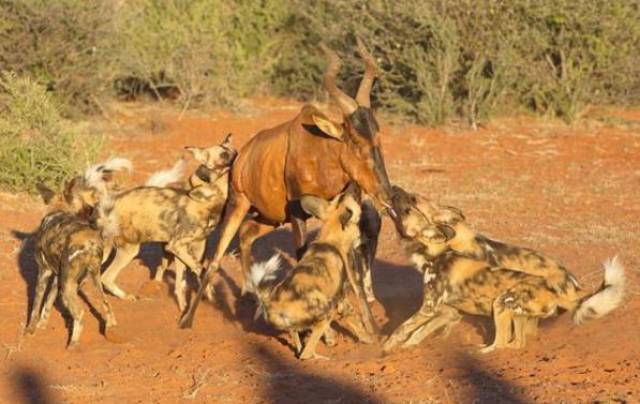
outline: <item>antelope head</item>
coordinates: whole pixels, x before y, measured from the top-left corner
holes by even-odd
[[[326,116],[318,115],[313,116],[314,122],[324,133],[344,143],[343,151],[340,157],[342,166],[349,177],[359,185],[367,194],[371,195],[378,204],[387,207],[391,212],[391,187],[388,177],[383,157],[380,139],[378,135],[379,127],[370,105],[370,92],[378,70],[375,60],[365,47],[362,41],[357,38],[358,52],[364,63],[365,69],[364,75],[354,100],[336,86],[336,76],[339,69],[340,62],[336,53],[323,44],[320,45],[328,60],[329,64],[324,76],[324,85],[332,100],[340,109],[343,119],[341,123],[332,122]]]

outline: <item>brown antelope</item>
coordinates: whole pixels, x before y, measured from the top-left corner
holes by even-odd
[[[241,260],[245,288],[252,262],[251,247],[255,240],[285,223],[291,223],[299,256],[304,249],[306,228],[305,221],[309,217],[300,207],[301,196],[312,195],[329,201],[343,190],[349,181],[354,181],[379,204],[390,207],[390,185],[385,166],[378,132],[379,128],[370,105],[370,93],[377,71],[376,62],[358,39],[358,51],[365,64],[365,73],[354,100],[336,86],[336,77],[339,67],[339,57],[326,46],[320,45],[330,62],[324,77],[325,88],[340,110],[339,117],[332,117],[311,105],[306,105],[295,118],[276,127],[259,132],[241,149],[232,170],[229,199],[214,257],[210,261],[198,294],[181,320],[181,328],[190,327],[197,307],[212,274],[218,270],[222,258],[233,237],[239,229]],[[362,217],[369,219],[369,223],[363,224],[364,236],[370,242],[360,250],[359,257],[368,273],[375,253],[377,239],[380,229],[380,217],[371,203],[364,203]],[[370,328],[373,323],[369,312]],[[244,220],[250,211],[253,215]]]

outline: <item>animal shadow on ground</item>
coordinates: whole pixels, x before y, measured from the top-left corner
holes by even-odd
[[[13,230],[12,233],[15,238],[21,242],[21,246],[18,255],[18,265],[20,274],[24,280],[26,285],[26,292],[28,303],[26,309],[25,318],[28,319],[34,300],[38,269],[34,254],[35,250],[35,232],[28,233],[17,230]]]
[[[471,391],[469,393],[473,398],[473,403],[496,403],[523,404],[527,402],[518,391],[520,388],[513,384],[500,378],[500,374],[495,374],[479,361],[466,353],[459,352],[453,362],[455,367],[462,371],[460,383],[469,387]]]
[[[261,402],[272,403],[297,403],[301,402],[312,403],[326,403],[330,402],[341,403],[383,403],[379,399],[363,390],[360,386],[343,381],[314,374],[304,369],[301,362],[288,363],[282,359],[282,355],[275,352],[263,345],[254,347],[254,357],[265,366],[263,388],[263,396]]]
[[[20,403],[33,404],[52,404],[55,402],[49,389],[45,379],[33,369],[26,367],[20,367],[14,369],[11,375],[11,383],[19,400]]]

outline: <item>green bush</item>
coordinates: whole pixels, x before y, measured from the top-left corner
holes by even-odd
[[[0,0],[0,69],[29,75],[54,93],[66,115],[77,110],[90,111],[98,98],[114,88],[133,99],[137,92],[150,92],[157,98],[177,98],[186,107],[210,103],[229,105],[239,98],[266,92],[302,99],[316,98],[322,93],[321,78],[325,63],[317,45],[322,39],[342,54],[345,63],[340,73],[341,85],[349,92],[354,93],[363,69],[355,54],[355,34],[363,37],[384,71],[374,90],[374,106],[421,123],[437,124],[461,117],[473,125],[499,114],[528,111],[541,115],[557,116],[572,122],[588,104],[636,104],[640,102],[640,2],[623,0],[489,0],[485,1],[399,0],[129,0],[125,1],[43,0]]]
[[[36,183],[40,182],[58,187],[90,162],[95,160],[103,138],[86,134],[61,117],[56,103],[42,85],[37,84],[27,77],[21,77],[8,73],[2,73],[0,77],[0,187],[14,191],[34,191]]]
[[[22,75],[28,75],[54,93],[64,114],[69,115],[94,111],[97,106],[96,101],[106,90],[111,88],[113,79],[113,21],[116,9],[115,2],[106,1],[62,0],[0,0],[0,71],[12,71]]]

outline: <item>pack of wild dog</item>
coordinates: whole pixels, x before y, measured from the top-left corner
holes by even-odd
[[[567,310],[577,324],[608,314],[623,302],[625,283],[624,269],[616,257],[604,263],[604,281],[597,290],[584,290],[575,276],[557,261],[537,251],[494,240],[476,232],[459,209],[435,203],[425,197],[391,185],[385,165],[378,124],[371,107],[370,93],[379,69],[375,59],[358,38],[357,51],[364,65],[364,74],[354,99],[335,84],[341,61],[333,50],[320,45],[328,61],[323,83],[332,104],[325,108],[306,104],[293,119],[258,133],[237,150],[229,135],[212,147],[184,147],[198,167],[184,180],[185,159],[179,159],[172,168],[153,174],[144,185],[124,189],[115,179],[116,172],[133,169],[128,159],[116,158],[95,165],[68,181],[60,195],[42,185],[39,189],[49,208],[35,235],[35,256],[38,267],[36,292],[26,330],[29,334],[45,326],[58,292],[73,321],[68,347],[78,345],[84,312],[77,291],[86,275],[90,277],[100,296],[106,333],[117,324],[105,291],[120,299],[135,301],[137,296],[120,288],[116,281],[122,270],[131,263],[144,243],[161,243],[164,256],[152,279],[162,282],[168,266],[175,271],[174,293],[180,315],[179,327],[191,328],[200,300],[214,298],[213,279],[234,236],[239,235],[242,293],[253,296],[256,307],[255,321],[262,321],[288,334],[296,355],[301,359],[324,358],[315,351],[319,341],[334,345],[335,324],[362,343],[376,342],[378,329],[370,308],[375,302],[371,272],[374,263],[383,215],[388,213],[414,267],[422,274],[423,301],[420,309],[383,340],[383,352],[414,345],[436,332],[448,333],[465,313],[490,317],[495,325],[495,340],[480,351],[486,353],[498,348],[523,348],[529,338],[536,335],[539,321]],[[263,262],[253,262],[252,245],[259,238],[285,224],[291,225],[296,258],[280,252]],[[211,259],[204,258],[208,236],[219,226],[219,236]],[[319,231],[313,240],[307,235],[307,219],[319,221]],[[197,291],[191,299],[187,285],[187,268],[197,280]]]

